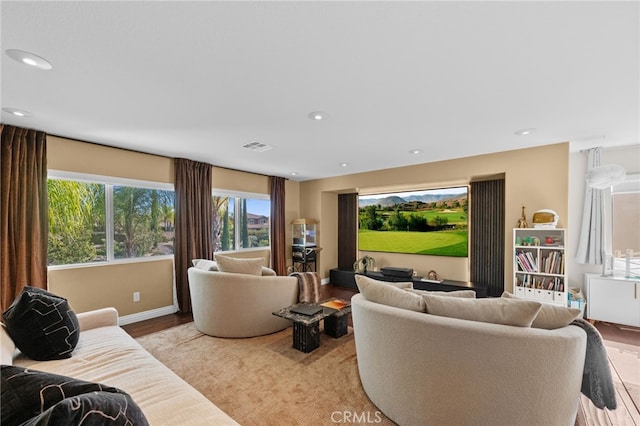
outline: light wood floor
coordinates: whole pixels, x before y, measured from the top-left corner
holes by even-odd
[[[586,397],[582,395],[575,426],[600,426],[604,425],[621,426],[640,426],[640,408],[630,396],[635,394],[635,401],[640,401],[640,328],[628,327],[605,323],[595,323],[604,339],[606,344],[617,393],[618,408],[613,411],[597,409]],[[185,323],[193,320],[191,314],[182,314],[178,313],[123,326],[123,329],[135,338]],[[322,286],[322,298],[337,297],[350,300],[355,291],[328,284]]]

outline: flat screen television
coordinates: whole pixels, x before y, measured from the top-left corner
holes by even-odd
[[[462,257],[468,257],[468,186],[455,187],[401,192],[358,195],[359,211],[358,250],[363,251],[400,253]]]

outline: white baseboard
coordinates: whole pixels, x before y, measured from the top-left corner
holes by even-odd
[[[119,317],[119,325],[125,325],[142,321],[166,315],[172,314],[178,311],[177,305],[168,306],[146,311],[124,316]]]
[[[321,279],[321,285],[325,285],[330,283],[330,278],[323,278],[325,279]]]

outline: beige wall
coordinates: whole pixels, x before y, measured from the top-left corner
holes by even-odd
[[[50,268],[48,275],[50,290],[69,299],[75,310],[79,312],[109,306],[114,306],[122,317],[173,305],[173,259],[160,260],[115,262],[110,264],[90,265],[72,268]],[[48,136],[48,169],[168,183],[173,183],[174,177],[173,159],[165,157],[131,151],[52,136]],[[269,193],[268,177],[224,168],[212,167],[212,184],[214,188],[265,194]],[[299,183],[287,181],[285,188],[287,193],[285,218],[288,224],[299,216]],[[270,250],[241,251],[234,255],[244,257],[263,257],[269,261]],[[133,302],[133,292],[140,292],[140,302]],[[291,230],[288,226],[287,239],[291,240]]]
[[[337,266],[337,197],[338,193],[406,190],[436,188],[447,186],[467,184],[473,180],[501,174],[505,175],[505,289],[512,288],[512,230],[521,214],[521,205],[526,206],[527,217],[530,222],[533,211],[545,208],[554,209],[560,217],[560,227],[568,227],[568,167],[569,143],[560,143],[539,147],[450,160],[304,182],[300,183],[300,216],[319,219],[318,243],[322,250],[319,261],[319,271],[322,277],[328,277],[329,270]],[[444,278],[463,281],[469,280],[469,264],[466,258],[376,253],[359,253],[368,254],[375,258],[378,267],[393,266],[413,268],[420,275],[424,275],[433,268]]]
[[[47,136],[47,157],[48,169],[64,171],[151,181],[155,182],[172,183],[174,178],[173,160],[165,157],[114,148],[101,145],[83,142],[52,136]]]
[[[66,297],[76,312],[84,312],[108,306],[116,307],[120,316],[130,315],[173,305],[173,258],[142,262],[93,265],[72,268],[50,269],[48,276],[48,287],[51,292]],[[133,292],[140,292],[140,302],[133,302]]]

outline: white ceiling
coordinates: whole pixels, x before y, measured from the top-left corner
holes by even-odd
[[[568,141],[582,148],[595,145],[614,146],[639,144],[640,2],[520,2],[377,1],[221,2],[215,1],[43,2],[1,1],[1,104],[31,112],[32,117],[17,117],[2,111],[2,123],[43,130],[50,134],[173,157],[184,157],[220,166],[301,180],[306,180]],[[7,57],[5,49],[21,49],[40,55],[54,64],[50,72],[30,68]],[[255,140],[273,147],[267,152],[249,151],[240,147]],[[318,110],[328,113],[328,120],[312,121],[306,115]],[[531,136],[515,136],[515,130],[537,128]],[[410,149],[422,149],[422,154],[409,154]]]

